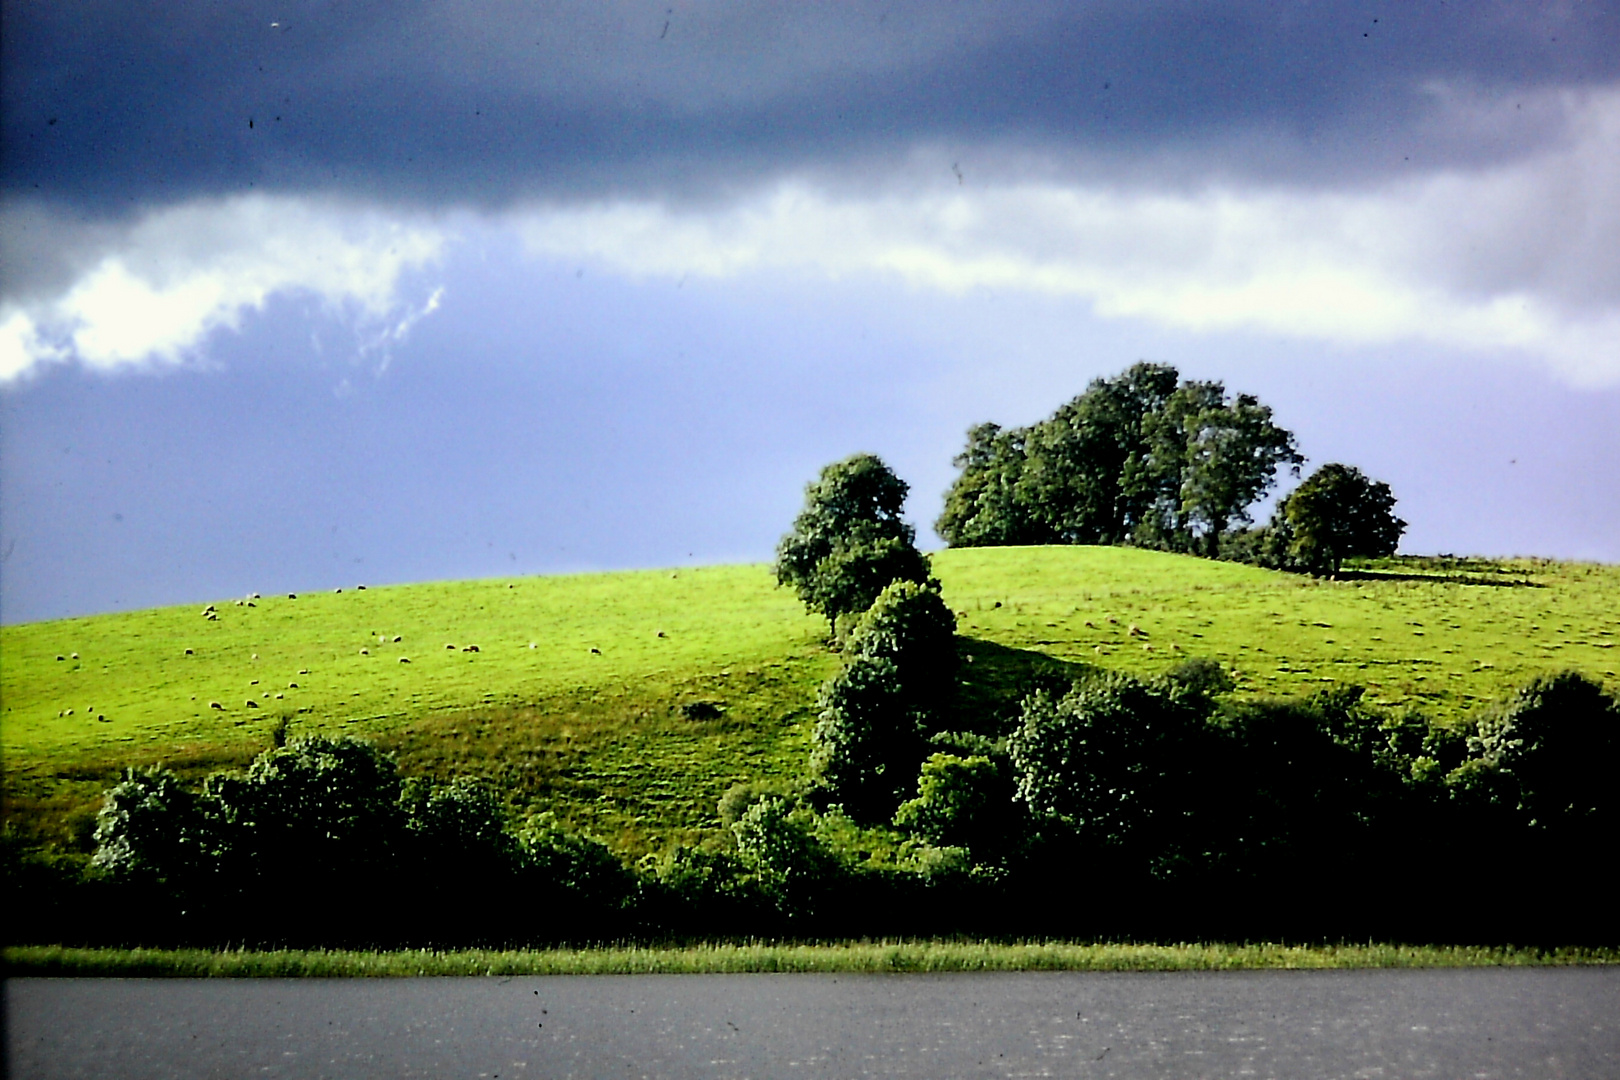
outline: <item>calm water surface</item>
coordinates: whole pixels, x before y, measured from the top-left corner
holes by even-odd
[[[11,980],[5,983],[8,1075],[18,1078],[373,1077],[564,1078],[980,1077],[1533,1078],[1620,1078],[1620,969],[1522,969],[1514,970],[1090,974],[660,976],[365,980]]]

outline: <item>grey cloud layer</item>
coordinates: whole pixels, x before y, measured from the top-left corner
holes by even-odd
[[[1546,113],[1507,118],[1495,107],[1485,131],[1458,119],[1457,94],[1500,103],[1501,94],[1610,83],[1620,76],[1620,17],[1595,5],[1178,3],[1004,4],[887,3],[818,5],[631,3],[582,5],[450,3],[67,4],[20,0],[3,6],[3,191],[80,204],[96,213],[248,190],[353,192],[432,203],[498,204],[513,199],[699,194],[792,172],[865,173],[860,163],[925,146],[1000,146],[999,161],[1034,158],[1054,168],[1254,176],[1311,183],[1408,169],[1507,160],[1559,134]]]

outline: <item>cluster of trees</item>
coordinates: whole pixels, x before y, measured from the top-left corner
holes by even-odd
[[[1250,395],[1229,396],[1221,382],[1182,381],[1174,366],[1141,363],[1112,378],[1101,378],[1046,419],[1027,427],[1006,429],[989,422],[969,429],[966,449],[953,462],[959,469],[935,528],[951,547],[1044,544],[1129,544],[1219,557],[1235,540],[1236,556],[1283,568],[1335,574],[1345,557],[1392,555],[1406,524],[1394,516],[1390,489],[1341,464],[1323,466],[1283,503],[1269,525],[1251,531],[1250,508],[1273,488],[1281,469],[1297,475],[1303,461],[1292,433],[1274,423],[1271,409]]]

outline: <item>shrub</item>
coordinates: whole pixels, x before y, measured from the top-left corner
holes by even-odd
[[[1612,771],[1620,743],[1620,704],[1599,684],[1571,671],[1535,680],[1502,705],[1480,718],[1468,746],[1479,762],[1467,771],[1495,802],[1509,805],[1530,827],[1554,830],[1612,827],[1619,804]]]
[[[511,872],[518,856],[517,841],[509,829],[506,812],[496,791],[486,781],[473,777],[458,777],[445,784],[435,784],[423,778],[411,778],[403,783],[400,799],[404,827],[418,871],[454,880],[467,874],[477,878]]]
[[[852,657],[887,660],[896,667],[901,694],[921,709],[934,708],[947,698],[953,687],[956,669],[955,630],[956,618],[943,601],[938,580],[931,579],[923,584],[902,580],[893,581],[883,589],[849,634],[845,651]]]
[[[402,822],[399,808],[400,782],[394,761],[371,743],[357,738],[314,735],[294,738],[284,747],[263,753],[251,764],[245,777],[213,776],[204,790],[218,800],[232,828],[231,837],[238,858],[259,876],[285,881],[356,878],[381,871],[397,856]]]
[[[856,657],[821,687],[818,703],[818,719],[812,733],[811,774],[821,797],[827,802],[841,804],[851,817],[863,823],[887,822],[908,788],[922,754],[922,717],[914,705],[906,699],[895,664],[888,659]]]
[[[1178,809],[1195,789],[1194,775],[1205,761],[1203,716],[1186,698],[1128,676],[1111,675],[1078,684],[1060,700],[1039,691],[1026,700],[1020,726],[1009,739],[1016,798],[1039,817],[1060,820],[1087,844],[1116,847],[1144,840],[1146,834],[1172,827]]]
[[[969,756],[935,753],[923,764],[917,783],[918,796],[902,804],[895,814],[894,825],[908,830],[937,848],[966,848],[978,862],[995,862],[1004,859],[1010,847],[1016,846],[1020,823],[1016,819],[1011,778],[999,763],[986,756]]]
[[[141,769],[125,769],[123,781],[106,792],[94,833],[96,848],[90,864],[118,879],[133,880],[179,888],[190,886],[209,871],[219,843],[216,823],[195,794],[181,787],[178,776],[160,765]]]
[[[809,914],[819,891],[830,883],[837,870],[835,861],[815,835],[812,816],[807,810],[797,809],[785,798],[770,796],[755,802],[732,827],[739,860],[754,876],[765,893],[770,896],[781,910],[790,914]]]
[[[634,893],[635,877],[603,842],[597,839],[564,828],[553,813],[544,812],[528,818],[516,837],[521,856],[523,877],[529,885],[554,899],[563,899],[604,912],[620,910]]]

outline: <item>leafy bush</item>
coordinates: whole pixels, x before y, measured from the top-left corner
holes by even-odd
[[[1022,823],[1016,814],[1011,776],[1003,764],[981,755],[964,757],[936,752],[923,764],[917,783],[918,796],[900,805],[893,822],[937,848],[965,848],[977,862],[1001,862],[1018,843]]]
[[[883,589],[849,634],[845,651],[853,657],[888,660],[896,667],[901,693],[919,708],[937,707],[952,691],[956,671],[955,616],[942,600],[938,581],[931,579],[924,584],[898,579]]]
[[[1481,717],[1467,746],[1478,762],[1468,770],[1494,801],[1512,808],[1528,826],[1543,830],[1614,830],[1619,804],[1613,768],[1620,748],[1620,704],[1597,683],[1571,671],[1552,676],[1537,679],[1499,707]]]
[[[818,698],[818,718],[812,733],[810,770],[820,796],[828,803],[841,804],[851,817],[863,823],[887,822],[909,786],[922,755],[923,716],[903,691],[899,670],[891,660],[856,656],[822,686]]]
[[[176,774],[160,765],[141,769],[126,769],[122,781],[106,792],[93,837],[97,845],[90,864],[118,879],[135,880],[177,888],[193,886],[210,871],[219,846],[218,823],[195,794],[182,787]]]
[[[255,759],[244,778],[214,776],[204,790],[221,804],[223,817],[230,823],[230,842],[237,860],[251,873],[276,883],[358,878],[381,871],[394,860],[401,834],[400,781],[394,761],[369,742],[357,738],[314,735],[294,738],[284,747],[265,752]]]
[[[571,904],[608,913],[623,908],[633,894],[636,882],[633,874],[601,840],[565,829],[552,812],[542,812],[527,819],[515,838],[521,854],[522,876],[527,885],[553,900],[564,899]]]
[[[403,783],[400,799],[404,827],[414,860],[430,874],[455,879],[468,875],[479,877],[510,873],[519,855],[516,839],[509,829],[506,812],[494,787],[476,777],[458,777],[445,784],[435,784],[423,778],[411,778]]]
[[[807,914],[813,909],[816,896],[836,875],[837,863],[815,835],[813,815],[783,798],[772,796],[756,801],[732,827],[739,861],[754,875],[763,890],[784,913]]]
[[[1173,830],[1179,811],[1196,789],[1197,772],[1209,763],[1200,699],[1123,675],[1113,674],[1078,684],[1060,700],[1038,692],[1026,701],[1020,726],[1008,740],[1016,798],[1038,817],[1061,821],[1085,844],[1112,848],[1148,842],[1149,835]]]

